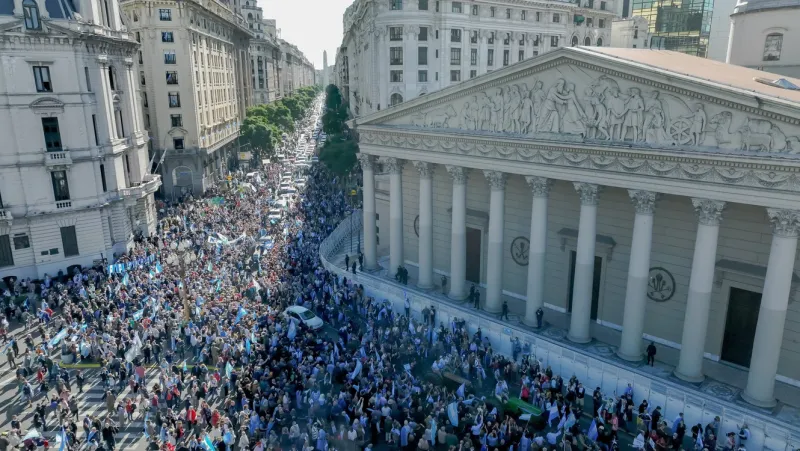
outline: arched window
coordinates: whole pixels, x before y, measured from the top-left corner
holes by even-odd
[[[767,35],[765,41],[763,57],[763,61],[776,61],[780,60],[781,51],[782,47],[783,35],[779,33],[772,33]]]
[[[134,12],[133,15],[133,20],[134,22],[138,22],[139,18],[137,13]]]
[[[248,13],[248,20],[252,21],[253,20],[253,16],[252,13]]]
[[[602,38],[598,38],[597,42],[597,46],[600,47],[604,46],[603,45],[603,41]]]
[[[573,36],[571,44],[573,47],[577,46],[579,41],[577,36]]]
[[[24,16],[25,24],[26,29],[32,30],[36,30],[41,29],[40,17],[39,10],[38,6],[35,0],[25,0],[23,3]]]
[[[398,105],[399,104],[403,102],[403,98],[401,94],[397,93],[391,95],[390,100],[390,106]]]
[[[586,46],[590,46],[591,45],[591,41],[590,37],[585,37],[584,41],[584,45]]]

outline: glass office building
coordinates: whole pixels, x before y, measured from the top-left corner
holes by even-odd
[[[648,20],[651,37],[650,48],[659,48],[676,51],[706,58],[707,52],[713,5],[713,0],[632,0],[630,16],[642,16]]]

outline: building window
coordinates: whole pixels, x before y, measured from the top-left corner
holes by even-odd
[[[460,82],[461,80],[461,71],[459,70],[451,70],[450,73],[450,81],[453,82]]]
[[[184,138],[180,137],[182,138],[173,138],[173,141],[174,149],[179,150],[183,150],[184,148]]]
[[[510,40],[511,38],[510,33],[506,33],[503,40],[503,45],[507,45],[506,46],[510,45]]]
[[[488,40],[488,44],[494,44],[495,38],[495,32],[490,32],[489,35]]]
[[[23,234],[14,236],[13,240],[14,244],[14,250],[18,250],[30,248],[30,239],[28,235]]]
[[[93,136],[94,134],[95,145],[99,145],[99,138],[97,130],[97,122],[96,115],[92,113]]]
[[[60,230],[61,234],[63,251],[65,257],[77,256],[79,253],[78,243],[76,233],[76,226],[69,226],[67,227],[61,227]]]
[[[437,0],[435,3],[435,12],[440,12],[440,2]]]
[[[102,187],[103,192],[107,192],[107,184],[104,164],[101,163],[99,166],[100,170],[100,174]]]
[[[390,65],[403,65],[403,47],[390,47]]]
[[[169,50],[171,51],[164,51],[164,64],[176,64],[176,56],[175,51]]]
[[[586,36],[584,40],[584,46],[589,46],[591,45],[591,41],[590,37]]]
[[[176,71],[167,71],[166,74],[166,83],[169,85],[174,85],[178,84],[178,76]]]
[[[537,11],[535,14],[535,20],[538,22],[542,21],[541,20],[541,12]]]
[[[25,0],[23,3],[23,9],[25,25],[25,28],[31,30],[37,30],[41,29],[40,17],[39,10],[38,6],[35,0]]]
[[[62,170],[63,171],[51,171],[51,178],[55,201],[65,201],[70,200],[70,196],[68,182],[66,174],[66,171]]]
[[[474,16],[478,16],[479,12],[479,6],[477,5],[472,5],[471,10],[471,14]]]
[[[571,43],[571,46],[574,47],[578,45],[578,38],[577,36],[573,36]]]
[[[397,93],[395,93],[391,95],[390,100],[390,106],[394,106],[399,104],[403,102],[403,98],[401,94]]]
[[[490,8],[490,17],[495,17],[496,12],[496,8],[493,6],[491,7]]]
[[[473,44],[477,44],[478,42],[478,32],[476,31],[471,31],[470,34],[470,43]]]
[[[140,84],[144,86],[145,84],[146,86],[146,80],[145,73],[144,71],[140,71]]]
[[[140,32],[137,31],[135,35],[135,40],[139,43],[141,43],[141,36]]]
[[[766,36],[763,57],[763,61],[778,61],[780,60],[782,45],[783,38],[783,34],[777,33],[773,33]]]
[[[603,45],[603,41],[602,38],[598,38],[597,42],[597,46],[600,47],[604,46]]]
[[[418,65],[427,65],[428,63],[428,48],[426,47],[418,47]]]
[[[437,39],[438,41],[439,37],[439,30],[437,30],[439,29],[435,30],[435,39]]]
[[[403,82],[403,71],[401,70],[391,70],[390,73],[390,82],[396,83],[400,83]]]
[[[600,4],[600,10],[606,10],[606,3],[605,1],[601,1]]]
[[[403,5],[402,0],[390,0],[391,10],[401,10],[403,9],[402,6]]]
[[[594,8],[594,0],[587,0],[587,8],[592,9]]]
[[[89,68],[88,67],[84,67],[85,79],[87,91],[90,92],[92,91],[90,80]]]
[[[4,235],[0,236],[0,267],[14,266],[13,254],[11,248],[10,244],[9,235]],[[16,237],[15,242],[16,244]]]
[[[423,10],[427,11],[428,9],[428,0],[419,0],[418,3],[418,10]]]
[[[462,4],[463,3],[454,1],[451,6],[451,12],[456,13],[462,13]]]
[[[506,15],[506,19],[511,19],[511,9],[509,8],[508,7],[505,11]]]
[[[166,42],[170,43],[174,42],[173,32],[169,31],[165,31],[161,33],[162,37],[162,42]]]
[[[473,66],[477,66],[478,62],[478,49],[476,48],[472,48],[470,52],[470,64]]]
[[[161,22],[162,21],[171,21],[171,9],[159,9],[159,14]]]
[[[37,92],[52,92],[52,86],[50,76],[49,67],[45,66],[34,66],[33,69],[35,81],[36,88]]]
[[[182,115],[180,114],[172,114],[170,115],[171,119],[171,126],[174,127],[182,127]]]
[[[494,49],[488,49],[487,54],[487,66],[493,66],[494,53]]]
[[[451,42],[461,43],[461,34],[462,30],[458,29],[451,29]]]
[[[598,22],[598,27],[601,28],[605,28],[605,20],[603,19],[599,19]]]
[[[143,64],[143,55],[142,51],[138,51],[138,62],[139,64]]]
[[[551,36],[551,47],[558,47],[559,43],[559,41],[558,36]]]
[[[428,28],[426,27],[420,27],[420,29],[418,37],[418,41],[427,41],[428,39]]]
[[[592,28],[593,26],[593,19],[591,18],[586,18],[586,25],[588,28]]]
[[[522,10],[520,13],[520,16],[521,20],[525,21],[527,17],[527,12],[526,10]]]
[[[555,23],[560,23],[560,15],[558,13],[554,13],[552,22]]]
[[[49,117],[45,118],[42,118],[42,124],[46,147],[47,152],[54,151],[58,152],[62,150],[62,144],[60,134],[58,119],[53,117]]]
[[[168,103],[170,108],[176,108],[181,106],[180,103],[180,96],[179,92],[169,92],[168,95]]]
[[[460,65],[461,63],[461,48],[451,48],[450,57],[450,64],[453,65]]]
[[[470,70],[470,78],[475,78],[477,75],[477,70]]]
[[[427,70],[419,70],[418,73],[418,82],[422,83],[426,83],[428,80],[428,74]]]
[[[524,50],[519,50],[518,53],[518,61],[523,61],[525,59],[524,54]]]
[[[389,27],[389,35],[390,41],[402,41],[403,39],[403,27]]]
[[[510,51],[508,50],[504,50],[503,57],[503,66],[508,66],[510,63]]]
[[[142,95],[143,107],[147,108],[149,105],[148,106],[148,101],[146,92],[142,92]]]
[[[439,50],[437,49],[435,49],[435,58],[438,59],[439,57]]]

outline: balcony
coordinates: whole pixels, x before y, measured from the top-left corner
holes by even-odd
[[[45,152],[44,158],[45,160],[45,166],[49,169],[53,169],[60,168],[72,165],[72,159],[69,150],[65,149],[60,150],[62,151],[51,151]]]
[[[7,222],[9,226],[10,224],[11,226],[13,218],[10,209],[4,208],[0,208],[0,222]]]
[[[55,204],[56,210],[62,210],[72,208],[72,203],[71,199],[66,201],[56,201]]]
[[[119,196],[132,206],[135,205],[136,201],[141,198],[153,193],[161,186],[161,175],[147,174],[143,177],[143,181],[129,188],[121,188],[119,191]]]

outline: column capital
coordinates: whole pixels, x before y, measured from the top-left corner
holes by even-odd
[[[505,187],[507,176],[504,172],[496,171],[484,170],[484,175],[489,183],[492,190],[503,191]]]
[[[628,190],[629,196],[634,206],[637,215],[653,215],[654,213],[656,200],[658,199],[659,195],[658,193],[644,190]]]
[[[581,205],[597,205],[599,202],[599,195],[601,191],[601,187],[598,185],[589,183],[581,182],[573,182],[574,188],[578,192],[581,201]]]
[[[404,166],[404,160],[398,159],[393,157],[385,158],[384,164],[385,163],[386,168],[390,174],[402,174],[403,164]]]
[[[413,161],[412,163],[419,173],[421,179],[431,179],[433,172],[433,164],[428,162],[422,161]]]
[[[800,231],[800,211],[795,210],[767,208],[767,215],[772,225],[774,235],[782,237],[793,238],[798,237],[798,231]]]
[[[446,165],[445,167],[447,171],[450,175],[453,180],[453,183],[459,185],[463,185],[467,183],[468,175],[468,169],[460,166],[450,165]]]
[[[357,158],[362,166],[362,170],[374,170],[375,162],[375,157],[371,155],[362,153],[358,153]]]
[[[101,54],[103,55],[99,55],[96,57],[98,64],[102,67],[107,67],[109,64],[109,59],[107,55],[105,54]]]
[[[551,185],[552,185],[552,180],[545,177],[535,176],[526,176],[525,179],[530,187],[533,195],[533,197],[548,197]]]
[[[692,198],[692,204],[698,216],[699,222],[700,224],[712,226],[718,226],[721,220],[722,211],[725,206],[725,202],[711,199],[696,198]]]

